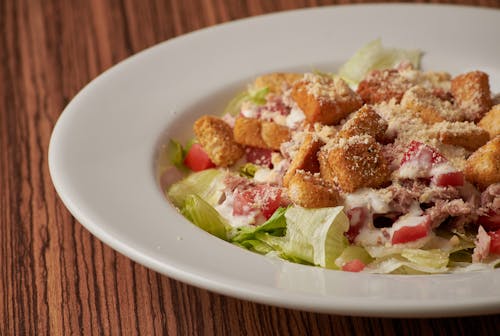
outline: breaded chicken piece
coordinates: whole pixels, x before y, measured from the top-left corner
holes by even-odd
[[[453,106],[449,101],[440,99],[430,90],[420,86],[414,86],[405,92],[401,100],[401,105],[406,109],[416,116],[420,117],[426,124],[432,124],[446,120],[451,121],[456,121],[463,120],[463,115],[456,109]]]
[[[492,103],[489,82],[489,78],[486,73],[479,71],[472,71],[458,76],[452,79],[451,84],[451,92],[455,100],[455,104],[464,112],[467,120],[477,122],[491,109]]]
[[[319,172],[319,164],[317,156],[318,151],[324,144],[320,139],[308,133],[305,137],[296,154],[293,158],[289,168],[283,178],[283,185],[288,186],[289,181],[295,174],[296,170],[303,170],[308,172],[315,173]]]
[[[267,87],[270,93],[273,93],[279,95],[283,94],[283,89],[289,88],[297,81],[302,78],[303,74],[293,73],[269,73],[256,78],[253,85],[257,89],[261,89]]]
[[[193,128],[195,134],[199,142],[215,165],[225,167],[230,166],[243,156],[244,152],[243,148],[235,142],[232,129],[226,122],[219,118],[213,116],[205,115],[195,121]]]
[[[498,135],[500,135],[500,104],[492,107],[490,111],[482,118],[478,124],[481,128],[485,129],[489,134],[491,139],[492,139]]]
[[[377,141],[381,141],[383,139],[388,126],[386,122],[380,117],[370,105],[365,105],[357,111],[352,118],[347,121],[343,126],[338,135],[339,137],[348,138],[357,135],[368,134],[374,137]]]
[[[488,132],[471,122],[452,122],[444,121],[433,125],[430,130],[431,134],[434,133],[441,142],[445,144],[462,147],[470,151],[474,151],[488,142],[489,138]]]
[[[338,137],[334,143],[328,145],[326,162],[320,159],[320,163],[327,166],[321,167],[322,177],[328,181],[337,185],[345,192],[354,192],[356,189],[364,187],[371,187],[375,188],[380,186],[388,179],[389,173],[388,165],[382,153],[382,147],[372,136],[364,134],[351,137],[347,139]]]
[[[500,136],[496,136],[496,137],[477,150],[467,159],[465,169],[464,171],[466,179],[470,182],[478,186],[482,190],[486,189],[489,185],[500,182]]]
[[[288,196],[297,205],[307,208],[319,208],[336,206],[340,204],[340,197],[337,191],[333,188],[331,184],[322,179],[319,175],[301,170],[297,170],[292,178],[290,179],[288,189]]]
[[[240,144],[253,147],[262,148],[267,148],[275,150],[279,150],[282,143],[290,140],[290,130],[285,126],[269,121],[265,121],[254,118],[238,117],[235,122],[235,126],[233,130],[235,141]]]
[[[307,121],[313,124],[317,122],[328,125],[336,124],[352,112],[358,109],[362,106],[362,99],[353,91],[349,87],[342,79],[308,73],[304,75],[303,79],[295,83],[292,90],[291,95],[293,99],[304,113]]]

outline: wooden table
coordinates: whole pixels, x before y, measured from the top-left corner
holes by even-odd
[[[289,9],[322,5],[368,2],[360,0],[292,0],[288,1],[172,0],[141,1],[127,0],[1,0],[0,6],[0,263],[2,270],[0,277],[0,335],[48,334],[55,335],[86,334],[175,334],[260,335],[359,334],[376,335],[448,333],[455,335],[499,333],[500,316],[441,319],[380,319],[324,315],[271,307],[227,297],[189,286],[147,269],[110,249],[95,238],[73,218],[60,201],[52,185],[47,166],[47,149],[52,128],[64,107],[84,85],[103,71],[132,54],[157,43],[193,30],[240,18]],[[499,0],[450,0],[437,2],[463,4],[500,8]]]

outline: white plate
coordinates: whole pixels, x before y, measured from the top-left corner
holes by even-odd
[[[425,50],[423,68],[445,70],[456,73],[479,68],[489,73],[493,91],[500,92],[500,11],[450,6],[424,5],[357,5],[302,10],[256,17],[214,27],[173,39],[140,53],[105,72],[81,91],[67,107],[58,121],[52,135],[49,152],[50,172],[57,191],[70,212],[91,232],[105,243],[143,265],[176,279],[223,294],[268,304],[313,311],[349,315],[380,316],[444,316],[500,312],[500,271],[436,276],[401,276],[358,274],[327,270],[274,260],[246,251],[209,235],[187,221],[166,201],[155,179],[155,168],[160,146],[171,138],[189,139],[192,122],[201,114],[219,114],[229,98],[256,75],[270,71],[293,70],[309,71],[313,68],[334,70],[358,48],[375,38],[382,37],[384,45]]]

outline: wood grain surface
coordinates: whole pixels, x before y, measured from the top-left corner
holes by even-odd
[[[163,0],[149,1],[127,0],[0,0],[0,267],[0,335],[78,335],[82,334],[125,335],[325,335],[329,334],[390,335],[450,334],[454,335],[499,334],[500,316],[439,319],[380,319],[336,316],[281,309],[222,296],[175,281],[135,263],[104,245],[79,224],[64,207],[53,188],[47,166],[48,145],[52,128],[65,106],[83,86],[103,71],[132,54],[165,40],[191,31],[223,22],[265,13],[297,8],[325,5],[369,2],[357,0],[250,0],[246,1],[214,0]],[[430,1],[500,8],[499,0],[457,0],[453,1]]]

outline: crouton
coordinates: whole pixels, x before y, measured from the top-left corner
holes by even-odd
[[[342,79],[308,73],[304,75],[303,79],[295,83],[292,89],[291,96],[304,113],[307,121],[311,123],[317,122],[329,125],[336,124],[350,113],[358,109],[362,106],[362,100],[356,93],[352,91],[346,83]]]
[[[387,163],[382,153],[382,147],[372,136],[364,134],[351,137],[347,139],[343,138],[337,138],[335,142],[331,144],[327,152],[327,166],[321,168],[327,172],[321,176],[328,181],[337,185],[345,192],[353,192],[357,189],[363,187],[371,187],[375,188],[381,186],[387,179],[389,175],[389,171]]]
[[[489,133],[491,139],[492,139],[498,135],[500,135],[500,104],[492,107],[490,111],[479,121],[478,126],[479,126],[484,129]]]
[[[248,146],[262,148],[266,148],[267,146],[262,137],[262,121],[254,118],[238,117],[235,122],[235,125],[233,130],[234,136],[235,141],[240,144]]]
[[[386,69],[384,70],[373,70],[360,82],[357,88],[357,92],[366,104],[377,104],[383,102],[388,102],[393,98],[398,104],[403,96],[403,95],[413,84],[411,81],[401,75],[397,69]]]
[[[281,95],[284,89],[290,88],[293,84],[303,76],[302,74],[292,73],[270,73],[257,77],[254,82],[253,86],[257,89],[261,89],[267,87],[270,93]]]
[[[318,138],[314,137],[310,134],[306,134],[304,140],[300,146],[298,151],[292,160],[289,168],[283,178],[283,185],[288,186],[289,181],[295,174],[296,170],[302,170],[313,173],[319,172],[319,164],[317,156],[318,150],[325,144]]]
[[[259,119],[242,117],[238,117],[235,122],[234,133],[234,137],[236,142],[243,145],[260,148],[267,148],[275,150],[279,150],[282,143],[290,140],[290,130],[285,126],[269,121],[264,121]]]
[[[276,122],[263,121],[261,128],[261,135],[264,142],[268,148],[275,150],[279,150],[282,143],[290,140],[290,131],[288,127],[274,123]]]
[[[316,208],[336,206],[340,204],[340,197],[337,191],[327,182],[315,174],[301,170],[297,170],[292,178],[290,179],[288,189],[288,195],[292,202],[300,206],[307,208]]]
[[[489,136],[488,132],[471,122],[452,122],[444,121],[433,125],[430,130],[430,134],[435,134],[437,139],[439,139],[442,143],[450,145],[462,147],[470,151],[474,151],[485,144],[489,140]]]
[[[467,160],[464,172],[467,180],[476,185],[482,190],[486,189],[489,185],[500,182],[500,136],[497,136],[474,152]]]
[[[466,120],[478,122],[490,109],[492,105],[488,74],[480,71],[473,71],[458,76],[452,79],[451,84],[451,93],[455,99],[455,103],[464,113],[466,117]]]
[[[239,158],[243,156],[244,152],[243,148],[234,141],[232,129],[226,122],[219,118],[206,115],[200,118],[194,123],[193,128],[195,134],[199,142],[215,165],[225,167],[230,166],[236,162]]]
[[[365,105],[355,113],[353,117],[346,122],[343,126],[341,130],[338,134],[339,137],[349,138],[355,135],[369,134],[379,141],[383,139],[388,126],[386,122],[378,115],[372,107],[368,105]]]
[[[406,109],[416,116],[420,117],[426,124],[432,124],[446,120],[451,121],[456,121],[463,120],[463,115],[456,109],[453,106],[449,101],[438,98],[432,91],[421,86],[414,86],[405,92],[401,100],[401,105]]]

